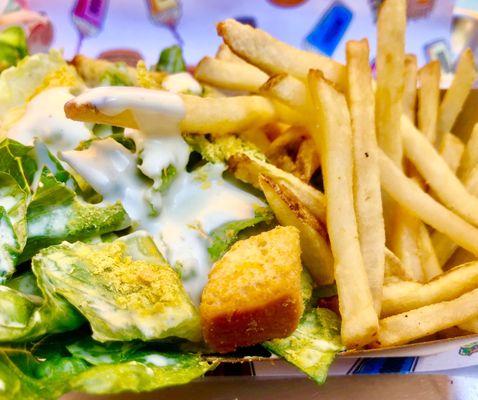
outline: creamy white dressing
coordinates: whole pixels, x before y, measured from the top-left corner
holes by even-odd
[[[75,102],[79,104],[92,104],[102,113],[112,116],[117,115],[127,110],[131,111],[141,131],[147,136],[177,135],[179,131],[179,124],[185,115],[185,108],[181,97],[176,94],[165,91],[148,89],[136,87],[117,87],[99,87],[88,90],[76,97]]]
[[[81,151],[69,151],[61,153],[62,159],[67,163],[91,185],[96,191],[102,195],[105,201],[113,203],[120,200],[129,216],[135,221],[147,221],[152,211],[151,205],[146,200],[148,189],[143,179],[139,176],[137,168],[137,157],[113,139],[109,138],[93,142],[88,149]]]
[[[68,87],[57,87],[43,90],[31,100],[26,106],[25,113],[8,131],[6,136],[27,145],[32,145],[36,137],[46,144],[50,150],[55,154],[60,150],[69,150],[74,148],[82,141],[90,138],[91,133],[84,123],[67,119],[64,113],[64,104],[68,101],[74,98]]]
[[[144,359],[145,362],[153,365],[158,367],[162,367],[175,364],[175,360],[171,359],[168,358],[158,354],[151,354],[145,356]]]
[[[202,88],[198,81],[194,79],[192,75],[187,72],[182,72],[169,75],[164,79],[162,83],[162,87],[166,90],[175,93],[188,93],[198,95],[202,94]]]

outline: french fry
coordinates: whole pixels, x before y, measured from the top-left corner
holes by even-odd
[[[399,207],[396,207],[395,215],[393,221],[393,228],[390,235],[389,242],[390,248],[401,261],[409,276],[411,276],[414,281],[423,282],[425,278],[422,267],[419,245],[419,231],[420,221],[405,210]]]
[[[478,123],[474,125],[474,126],[471,134],[466,144],[465,148],[459,168],[457,174],[459,178],[463,180],[471,171],[478,163]]]
[[[417,60],[415,55],[411,54],[406,54],[405,58],[404,77],[404,89],[402,101],[402,106],[403,112],[411,121],[415,121],[416,110],[417,96]]]
[[[385,248],[385,267],[384,276],[385,274],[384,282],[391,281],[391,280],[396,281],[413,281],[413,277],[409,274],[407,269],[403,265],[399,258],[391,251],[387,248]]]
[[[402,99],[404,87],[404,59],[406,16],[406,0],[385,0],[382,5],[378,14],[377,27],[376,84],[376,120],[377,134],[379,145],[385,152],[397,165],[401,165],[402,159],[402,149],[400,135],[400,122],[398,117],[402,112]]]
[[[372,76],[369,64],[369,46],[366,40],[360,41],[349,41],[346,46],[347,74],[347,96],[349,105],[352,131],[354,184],[354,200],[361,251],[376,312],[380,316],[382,289],[384,276],[385,250],[385,232],[382,205],[380,179],[380,173],[377,156],[378,147],[376,139],[374,114],[375,110],[374,93],[372,87]]]
[[[317,284],[322,285],[332,284],[334,280],[333,259],[332,254],[327,239],[327,233],[325,228],[321,224],[300,201],[294,194],[282,185],[276,183],[269,177],[261,175],[259,179],[260,186],[271,208],[280,224],[286,226],[295,226],[300,231],[300,240],[302,252],[302,257],[304,264],[307,268]]]
[[[313,175],[320,165],[320,157],[315,147],[312,139],[306,138],[300,145],[297,153],[295,166],[295,170],[294,174],[302,180],[307,183],[309,182]]]
[[[270,159],[274,159],[286,153],[288,149],[296,149],[297,151],[299,145],[308,135],[307,131],[304,128],[296,126],[292,126],[274,140],[273,140],[271,144],[266,152],[266,156]]]
[[[241,58],[232,52],[230,48],[224,43],[221,43],[219,47],[215,57],[216,59],[225,61],[238,63],[242,64],[251,65],[246,61]]]
[[[271,98],[270,101],[274,108],[275,116],[278,121],[291,125],[307,126],[308,122],[308,118],[304,116],[301,112],[289,106],[282,102],[275,99]]]
[[[440,155],[445,162],[453,173],[457,171],[464,153],[465,147],[464,143],[455,135],[451,133],[446,133],[443,137],[438,151]]]
[[[416,129],[408,118],[402,117],[401,123],[402,129],[401,131],[405,150],[407,156],[434,191],[443,203],[466,220],[475,225],[478,225],[478,198],[470,194],[464,186],[451,170],[446,163],[440,156],[430,142]]]
[[[478,288],[478,263],[477,261],[458,266],[424,284],[403,281],[385,285],[383,289],[383,296],[382,317],[398,314],[428,305],[454,299],[472,290]]]
[[[477,257],[463,248],[458,248],[453,254],[447,262],[444,268],[445,270],[449,270],[457,266],[471,262],[476,261]]]
[[[334,262],[335,277],[339,299],[339,306],[342,319],[341,335],[343,343],[349,348],[360,346],[370,343],[375,338],[378,321],[360,248],[353,196],[353,170],[352,133],[349,114],[345,97],[324,80],[317,71],[312,70],[309,75],[309,87],[317,115],[318,127],[311,132],[316,143],[320,143],[322,168],[325,189],[327,196],[327,226]]]
[[[240,132],[239,134],[241,138],[252,143],[260,150],[265,153],[269,147],[271,143],[265,131],[262,127],[254,127],[247,130]]]
[[[105,60],[92,58],[82,55],[76,55],[71,61],[71,63],[88,86],[99,86],[101,83],[101,79],[110,71],[119,69],[115,63]],[[130,80],[132,84],[137,85],[138,83],[138,79],[137,70],[130,66],[125,65],[121,67],[121,72],[124,73],[125,77]],[[166,75],[164,72],[150,71],[156,82],[161,82]]]
[[[455,299],[429,305],[385,318],[381,320],[378,333],[378,341],[381,346],[391,346],[403,344],[413,340],[421,338],[462,323],[478,315],[478,289],[475,289],[470,292],[466,293]]]
[[[418,116],[417,120],[419,129],[433,145],[436,142],[437,130],[438,109],[440,100],[440,79],[441,69],[439,60],[435,60],[427,64],[418,71],[418,77],[420,86],[418,90]]]
[[[276,113],[273,105],[265,98],[258,96],[242,96],[219,98],[210,97],[206,98],[190,95],[181,95],[186,111],[185,115],[180,124],[181,131],[185,133],[213,134],[219,135],[241,131],[251,127],[263,125],[275,119]],[[115,115],[108,115],[102,112],[92,103],[82,102],[81,95],[65,104],[65,113],[68,118],[85,122],[92,122],[138,129],[138,124],[131,111],[127,110]],[[99,90],[103,88],[94,88],[89,91]]]
[[[382,187],[393,199],[412,214],[416,216],[427,224],[446,235],[452,240],[464,248],[478,256],[478,229],[473,226],[449,210],[439,203],[417,186],[415,182],[404,175],[402,171],[380,150],[379,155]]]
[[[421,264],[424,277],[424,281],[427,282],[439,275],[443,273],[443,269],[442,269],[435,252],[431,238],[427,229],[425,225],[420,221],[418,229],[418,248],[419,248]]]
[[[477,75],[474,63],[474,58],[473,53],[470,49],[466,49],[461,55],[457,65],[455,75],[449,88],[446,92],[439,106],[438,121],[437,125],[438,143],[440,143],[445,133],[452,131],[453,126],[466,100],[475,80]]]
[[[209,57],[204,57],[196,67],[194,74],[198,80],[220,88],[231,90],[253,92],[258,92],[260,87],[268,80],[269,76],[259,69],[251,65],[228,61],[221,60]]]
[[[432,242],[440,265],[444,266],[448,260],[453,254],[457,250],[458,245],[447,237],[439,232],[434,232],[432,236]],[[464,181],[465,188],[469,191],[470,194],[474,196],[478,196],[478,165],[472,171],[468,173],[466,178]]]
[[[279,74],[271,77],[260,89],[260,93],[265,96],[281,101],[288,106],[299,110],[303,113],[310,112],[311,108],[310,97],[306,86],[304,83],[290,75],[284,74]]]
[[[259,180],[259,176],[262,174],[272,177],[274,181],[282,184],[294,194],[310,211],[310,212],[322,222],[325,223],[326,219],[326,200],[324,194],[310,185],[306,184],[294,175],[281,170],[273,165],[261,160],[254,159],[246,155],[237,155],[229,158],[228,163],[229,169],[238,179],[248,183],[260,189]]]
[[[284,43],[279,41],[260,29],[256,29],[248,25],[240,23],[232,19],[227,19],[217,25],[217,30],[219,35],[230,48],[235,53],[245,60],[271,75],[282,73],[288,73],[300,79],[305,80],[310,69],[317,69],[323,72],[325,77],[339,85],[343,86],[345,79],[345,67],[341,64],[327,57],[318,54],[297,49]]]

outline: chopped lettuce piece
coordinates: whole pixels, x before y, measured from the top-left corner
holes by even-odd
[[[184,61],[181,47],[177,45],[173,45],[173,46],[163,49],[160,54],[159,59],[156,65],[156,71],[162,71],[170,73],[170,74],[180,72],[186,71],[186,65]]]
[[[64,298],[78,309],[90,321],[94,338],[99,341],[132,340],[136,339],[147,340],[177,337],[196,341],[200,339],[200,324],[198,312],[187,295],[177,274],[166,262],[155,247],[150,237],[146,235],[137,235],[125,239],[121,238],[111,243],[96,244],[92,245],[79,242],[73,244],[65,243],[42,250],[32,261],[32,268],[42,286],[50,295]],[[132,246],[131,241],[140,241],[136,245]]]
[[[0,117],[4,117],[7,111],[14,108],[22,106],[37,93],[40,87],[45,84],[45,80],[53,73],[58,70],[67,65],[60,52],[53,50],[48,54],[37,54],[26,57],[18,63],[16,67],[10,68],[2,72],[0,76]]]
[[[27,236],[26,216],[27,202],[30,194],[28,181],[26,180],[21,157],[15,156],[10,150],[10,146],[8,141],[3,141],[0,144],[0,284],[4,284],[6,280],[15,270],[15,266],[25,245]],[[13,150],[19,150],[19,148],[13,148]]]
[[[263,222],[268,225],[273,221],[274,217],[272,213],[268,207],[258,207],[255,212],[255,216],[252,218],[243,220],[228,222],[213,230],[209,235],[209,237],[211,244],[208,248],[208,252],[213,262],[219,260],[236,241],[240,239],[240,235],[249,228],[255,227]]]
[[[7,68],[15,65],[28,54],[26,36],[24,30],[19,26],[12,26],[3,30],[0,34],[0,72]]]
[[[158,351],[145,344],[100,344],[88,338],[76,342],[55,338],[35,346],[31,351],[19,349],[0,349],[0,398],[17,399],[58,399],[62,394],[72,391],[79,391],[94,394],[109,394],[127,391],[134,392],[150,391],[170,386],[184,384],[198,378],[208,371],[216,367],[217,362],[208,362],[196,354]]]
[[[39,185],[27,210],[27,216],[28,236],[26,245],[20,259],[22,261],[28,260],[40,249],[65,241],[73,241],[124,229],[130,225],[129,217],[120,203],[110,205],[90,204],[83,201],[69,188],[63,183],[58,181],[52,173],[45,168],[42,173]]]
[[[293,334],[286,338],[282,339],[276,339],[263,343],[264,347],[273,353],[282,357],[308,375],[315,381],[320,384],[324,383],[327,376],[328,370],[337,353],[344,349],[340,340],[340,321],[336,314],[329,310],[316,308],[305,313]]]
[[[4,286],[0,286],[0,308],[2,311],[0,314],[0,342],[23,342],[37,338],[47,334],[69,331],[77,328],[84,323],[84,318],[72,307],[63,299],[45,295],[42,289],[37,287],[34,281],[34,286],[26,287],[27,282],[22,282],[23,286],[8,282],[10,287]]]
[[[217,138],[210,138],[204,135],[199,135],[189,134],[184,136],[185,141],[206,160],[213,163],[221,162],[225,162],[234,155],[243,154],[262,160],[266,160],[265,155],[256,147],[252,144],[241,139],[241,138],[231,135],[222,136]]]
[[[100,78],[100,86],[133,86],[133,83],[127,69],[127,64],[120,62],[112,63],[103,73]]]

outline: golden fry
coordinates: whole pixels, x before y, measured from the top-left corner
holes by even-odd
[[[400,135],[400,122],[398,116],[402,115],[402,98],[404,87],[404,64],[405,58],[404,54],[405,42],[406,14],[406,0],[385,0],[382,5],[379,12],[377,23],[377,44],[376,67],[377,84],[376,95],[376,118],[377,134],[379,145],[385,152],[397,165],[401,165],[402,159],[402,151]]]
[[[455,299],[429,305],[385,318],[380,321],[380,325],[378,333],[378,341],[381,346],[391,346],[403,344],[413,340],[421,338],[462,323],[478,315],[478,289],[475,289],[470,292],[466,293]]]
[[[478,262],[466,263],[444,273],[427,283],[423,284],[403,281],[390,284],[384,286],[383,295],[383,300],[382,317],[398,314],[428,305],[454,299],[478,287]]]
[[[261,174],[259,179],[259,183],[270,206],[281,225],[288,226],[295,226],[299,231],[303,262],[318,285],[326,285],[334,282],[333,259],[327,238],[327,231],[321,224],[300,201],[293,193],[283,186],[274,182],[271,178]]]
[[[369,47],[366,39],[359,42],[349,41],[346,46],[347,72],[347,94],[350,111],[352,134],[354,185],[354,199],[360,245],[364,264],[367,274],[376,312],[380,316],[382,289],[384,276],[385,250],[385,233],[382,204],[379,166],[377,156],[378,149],[375,131],[375,121],[374,114],[375,110],[374,93],[372,87],[372,76],[369,64]]]
[[[406,54],[405,58],[404,77],[404,89],[402,103],[403,112],[411,121],[415,121],[416,108],[417,98],[417,60],[415,55],[411,54]]]
[[[334,262],[335,276],[339,298],[339,306],[342,319],[341,335],[343,343],[349,348],[357,347],[370,343],[376,335],[378,321],[361,252],[358,236],[358,230],[354,206],[353,191],[353,171],[352,132],[348,110],[345,97],[324,80],[315,70],[309,74],[309,86],[317,114],[318,126],[312,133],[315,142],[320,143],[323,178],[325,190],[327,194],[327,225]]]
[[[427,64],[418,71],[419,82],[420,86],[418,92],[418,127],[431,143],[435,144],[437,135],[437,128],[438,110],[440,99],[440,79],[441,69],[439,60],[435,60]]]
[[[205,57],[200,61],[195,70],[195,77],[200,81],[221,88],[230,90],[254,92],[258,92],[260,87],[268,80],[269,76],[259,69],[251,65],[221,60],[209,57]]]
[[[457,65],[455,75],[449,88],[446,92],[439,106],[438,121],[437,125],[438,143],[440,143],[444,134],[451,131],[456,120],[465,102],[476,79],[477,74],[474,63],[474,58],[473,53],[470,49],[466,49],[461,55]]]
[[[383,152],[379,151],[381,178],[382,187],[396,202],[430,226],[443,233],[458,244],[478,256],[478,229],[471,225],[435,200],[420,188],[409,178],[405,176]]]
[[[310,69],[317,69],[323,72],[326,78],[342,86],[345,80],[345,67],[341,64],[327,57],[318,54],[297,49],[272,37],[267,33],[261,30],[239,22],[232,19],[228,19],[218,24],[217,29],[218,33],[231,50],[242,58],[266,72],[272,75],[282,73],[290,74],[300,79],[305,80]]]

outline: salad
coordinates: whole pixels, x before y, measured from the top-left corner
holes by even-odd
[[[147,391],[188,382],[217,367],[224,355],[205,340],[200,310],[201,298],[211,267],[233,248],[240,252],[253,246],[248,240],[273,231],[278,224],[263,194],[252,185],[239,181],[227,162],[231,157],[244,158],[266,171],[302,187],[301,180],[269,163],[258,142],[233,133],[238,124],[254,130],[268,120],[268,111],[253,113],[262,103],[247,105],[249,112],[232,120],[226,115],[220,136],[196,134],[195,115],[206,121],[203,130],[208,130],[209,116],[192,110],[197,99],[207,98],[220,103],[223,97],[210,87],[202,85],[186,72],[179,47],[164,49],[157,64],[148,69],[141,61],[136,68],[78,56],[68,63],[57,50],[46,54],[27,55],[21,52],[0,75],[0,398],[54,399],[71,390],[101,394],[125,391]],[[323,382],[335,354],[341,350],[338,316],[328,309],[315,308],[318,293],[308,270],[300,267],[300,249],[293,248],[300,313],[286,335],[264,336],[258,344],[300,368],[319,384]],[[68,101],[80,106],[93,102],[104,115],[93,122],[69,119],[63,108]],[[120,123],[128,116],[125,110],[134,110],[135,130]],[[281,315],[272,315],[271,325]]]

